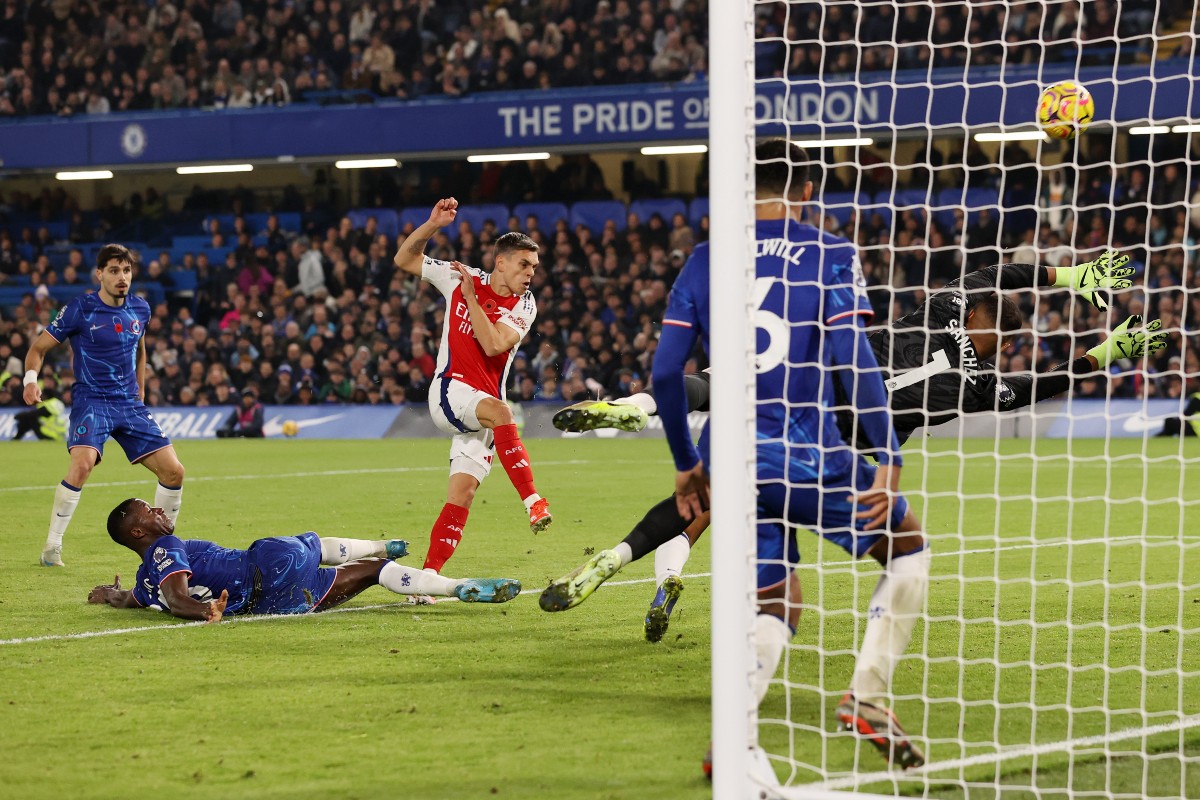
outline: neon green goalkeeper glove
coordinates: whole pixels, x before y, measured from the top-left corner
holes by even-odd
[[[1107,300],[1104,295],[1096,290],[1105,289],[1119,290],[1130,288],[1133,283],[1127,278],[1136,272],[1133,268],[1124,266],[1130,259],[1114,250],[1108,250],[1095,260],[1077,266],[1056,268],[1056,278],[1053,285],[1057,287],[1068,287],[1079,293],[1092,305],[1102,310],[1108,309]]]
[[[1140,359],[1148,352],[1154,352],[1165,348],[1167,344],[1167,334],[1159,332],[1162,321],[1155,319],[1142,328],[1142,317],[1134,314],[1116,327],[1105,341],[1086,352],[1096,359],[1100,368],[1107,368],[1113,361],[1121,359]]]

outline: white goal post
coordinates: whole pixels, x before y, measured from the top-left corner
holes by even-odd
[[[709,144],[711,312],[712,644],[712,777],[714,798],[831,800],[902,795],[995,800],[1013,791],[1056,800],[1200,797],[1200,435],[1200,409],[1188,419],[1189,397],[1200,406],[1200,15],[1197,4],[1059,0],[938,2],[709,0]],[[846,691],[886,571],[870,558],[855,559],[805,530],[797,531],[804,612],[759,710],[754,693],[756,593],[755,143],[770,134],[804,141],[817,172],[807,221],[852,242],[862,257],[877,329],[913,311],[955,279],[995,265],[1036,264],[1031,283],[1000,292],[1022,318],[995,356],[997,407],[988,412],[960,407],[960,420],[917,430],[905,446],[902,488],[931,543],[926,601],[880,707],[892,709],[924,756],[921,767],[892,770],[863,736],[837,730],[834,712]],[[1096,105],[1092,127],[1072,141],[1049,138],[1037,122],[1041,90],[1064,81],[1082,83]],[[1097,308],[1063,275],[1110,249],[1130,257],[1132,287],[1111,292],[1109,309]],[[1093,353],[1132,314],[1161,321],[1169,342],[1163,352],[1102,362]],[[1035,390],[1057,364],[1070,365],[1091,352],[1096,365],[1055,398],[1005,412],[1006,393],[1028,378]],[[909,389],[942,372],[975,370],[930,350],[926,364],[892,377],[888,391]],[[764,53],[788,66],[774,74],[760,69]]]

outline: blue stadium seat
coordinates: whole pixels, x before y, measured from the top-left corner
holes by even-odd
[[[431,207],[408,207],[400,210],[398,224],[400,230],[404,230],[407,226],[411,225],[414,229],[428,220],[431,211]]]
[[[172,294],[194,292],[197,286],[197,276],[195,270],[181,269],[174,269],[167,272],[172,282]]]
[[[300,212],[277,212],[276,215],[281,229],[290,232],[299,232],[302,228],[302,216]]]
[[[676,199],[654,199],[634,201],[630,206],[629,211],[637,214],[643,224],[649,220],[652,214],[658,213],[670,229],[671,221],[674,214],[683,214],[686,218],[687,208],[683,201]]]
[[[499,233],[508,232],[508,221],[510,214],[508,207],[500,204],[484,204],[482,205],[460,206],[458,210],[458,215],[455,222],[447,231],[453,239],[457,239],[458,233],[458,225],[463,221],[470,223],[472,231],[478,234],[486,220],[492,220],[495,224]]]
[[[536,216],[542,231],[552,232],[558,220],[570,220],[570,213],[566,205],[559,203],[522,203],[513,207],[512,214],[518,217],[523,226],[526,219],[529,215]]]
[[[626,209],[624,204],[617,201],[579,201],[572,206],[570,223],[572,227],[582,224],[598,236],[602,232],[607,221],[611,220],[615,221],[617,230],[622,232],[626,228]]]
[[[215,219],[220,222],[220,229],[222,233],[227,235],[234,230],[235,214],[215,214],[205,217],[202,223],[201,231],[205,233],[209,233],[209,225],[211,220]]]
[[[40,222],[34,225],[35,234],[41,228],[46,228],[49,232],[53,240],[57,242],[64,242],[68,240],[69,230],[69,223],[66,221],[51,221],[47,222]]]
[[[210,264],[215,265],[220,265],[224,263],[228,254],[237,248],[228,245],[224,247],[203,247],[196,250],[197,255],[202,252],[207,254]]]
[[[691,201],[688,211],[689,222],[693,228],[698,230],[700,225],[701,219],[709,214],[709,197],[697,197]]]
[[[211,236],[175,236],[172,240],[172,248],[175,249],[197,252],[209,247],[211,240]]]
[[[849,220],[856,207],[867,204],[865,195],[859,195],[853,192],[832,192],[824,193],[816,199],[816,207],[821,213],[830,215],[838,222],[839,226],[845,226]],[[818,221],[814,220],[814,224],[818,224]]]
[[[379,232],[386,234],[390,238],[395,238],[399,229],[399,217],[395,209],[385,208],[359,208],[351,210],[346,213],[356,228],[363,228],[368,218],[374,216],[377,222]]]
[[[16,249],[20,257],[32,262],[34,258],[34,249],[33,245],[24,243],[16,244]]]

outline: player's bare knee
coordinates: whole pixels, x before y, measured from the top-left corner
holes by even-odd
[[[164,467],[157,471],[157,475],[160,481],[163,485],[172,487],[181,486],[184,480],[185,472],[183,465],[180,462],[177,461]]]
[[[474,485],[460,484],[462,485],[452,485],[449,489],[447,496],[447,502],[466,508],[470,507],[478,488],[478,484]]]

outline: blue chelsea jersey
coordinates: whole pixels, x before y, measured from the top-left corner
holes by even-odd
[[[115,307],[106,305],[95,292],[73,298],[45,330],[59,342],[69,339],[74,353],[75,399],[137,400],[139,391],[136,368],[138,346],[151,316],[149,304],[139,296],[129,295],[122,306]]]
[[[137,573],[137,581],[132,591],[134,599],[143,607],[167,610],[167,605],[162,599],[160,586],[163,580],[177,572],[186,572],[190,595],[203,602],[219,596],[222,590],[228,590],[229,596],[225,614],[230,615],[245,611],[253,592],[253,569],[246,550],[224,548],[210,541],[195,539],[182,540],[172,534],[159,538],[146,553]]]
[[[822,232],[810,225],[788,220],[761,220],[757,222],[756,275],[753,300],[756,309],[757,429],[759,439],[834,447],[843,443],[832,408],[836,405],[830,348],[825,343],[825,330],[838,325],[855,326],[873,316],[856,250],[847,240]]]

